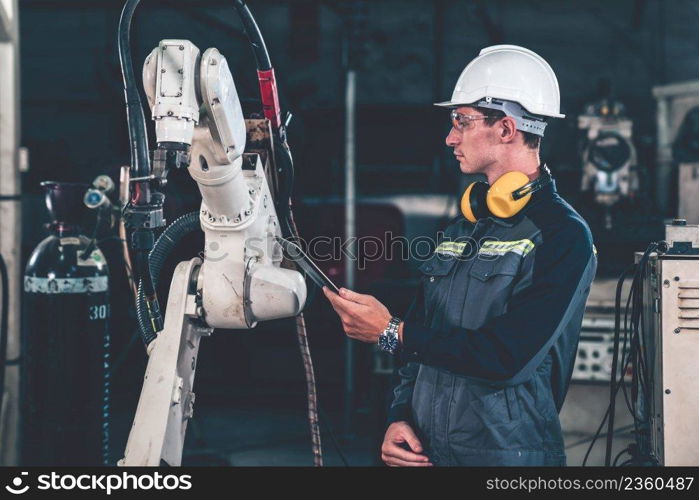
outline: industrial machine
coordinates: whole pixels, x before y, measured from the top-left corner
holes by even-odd
[[[676,215],[693,220],[699,216],[699,206],[696,195],[699,175],[696,151],[692,143],[696,140],[695,119],[696,108],[699,104],[699,80],[685,81],[653,87],[653,94],[657,102],[656,118],[657,140],[657,164],[653,181],[656,204],[660,214]],[[677,206],[673,195],[677,191]]]
[[[614,294],[616,283],[614,279],[597,278],[593,281],[586,305],[585,313],[582,323],[575,365],[573,369],[572,380],[578,382],[608,382],[612,374],[612,362],[614,351],[614,335],[615,319]],[[619,376],[621,367],[618,367],[615,376]]]
[[[675,219],[666,229],[665,240],[651,243],[644,252],[636,254],[635,263],[619,278],[616,295],[615,342],[616,351],[612,361],[609,408],[598,431],[596,438],[607,420],[607,434],[606,465],[616,465],[623,452],[631,456],[620,465],[699,466],[699,437],[694,429],[699,412],[699,380],[695,375],[696,361],[699,356],[699,225],[688,225],[684,219]],[[624,399],[633,419],[635,442],[620,453],[612,464],[611,453],[614,431],[615,401],[620,389],[624,394]],[[622,286],[628,277],[632,276],[626,306],[622,307]],[[630,368],[632,372],[631,380],[625,377]],[[588,455],[594,444],[593,440],[588,451]]]
[[[211,334],[214,328],[252,329],[258,322],[300,315],[306,299],[306,280],[297,270],[282,267],[284,237],[294,237],[295,229],[289,205],[291,178],[291,160],[281,120],[274,73],[255,22],[243,1],[233,2],[242,19],[256,57],[265,118],[245,120],[226,58],[214,47],[202,52],[188,40],[162,40],[146,59],[143,69],[143,82],[155,127],[157,145],[151,167],[141,105],[133,76],[128,45],[130,22],[138,0],[127,0],[120,24],[120,53],[124,75],[132,148],[129,203],[124,211],[139,282],[137,305],[140,329],[150,355],[141,394],[121,465],[180,465],[187,423],[193,412],[195,398],[193,387],[200,339]],[[202,198],[201,211],[184,215],[169,225],[154,243],[154,229],[164,226],[162,204],[167,173],[171,168],[186,168],[198,185]],[[164,260],[182,236],[201,227],[205,236],[205,257],[179,263],[172,277],[164,325],[155,291],[155,283]],[[308,380],[309,410],[317,466],[321,460],[312,367],[305,343],[303,317],[298,316],[297,327]]]
[[[632,131],[633,123],[626,115],[624,105],[611,97],[610,92],[606,91],[603,98],[586,106],[584,113],[578,117],[578,128],[585,133],[582,145],[581,161],[583,173],[581,183],[582,192],[590,193],[594,201],[604,209],[604,226],[610,230],[612,226],[612,207],[622,199],[635,197],[639,189],[636,153],[632,140]]]
[[[639,366],[636,370],[647,370],[649,375],[643,387],[639,387],[639,403],[637,409],[639,422],[647,423],[649,434],[647,441],[644,433],[640,433],[639,452],[666,466],[699,466],[699,436],[694,429],[699,414],[699,380],[696,376],[696,362],[699,357],[699,225],[689,225],[681,219],[666,227],[665,252],[659,251],[651,255],[645,266],[643,284],[642,338],[638,338],[645,351],[645,366]]]

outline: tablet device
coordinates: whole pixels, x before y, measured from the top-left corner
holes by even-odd
[[[325,286],[339,295],[339,287],[332,282],[297,244],[283,238],[277,238],[284,251],[285,255],[294,262],[313,280],[315,284],[321,288]]]

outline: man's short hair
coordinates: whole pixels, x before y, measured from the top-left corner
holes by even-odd
[[[475,108],[487,117],[484,121],[487,126],[492,126],[500,119],[505,117],[507,115],[503,112],[504,111],[486,108],[479,107]],[[522,131],[524,143],[528,148],[535,150],[539,148],[541,143],[541,136],[528,132]]]

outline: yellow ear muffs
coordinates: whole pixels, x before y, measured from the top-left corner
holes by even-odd
[[[513,171],[502,175],[491,187],[485,182],[474,182],[467,187],[461,200],[461,210],[465,218],[474,224],[479,219],[492,216],[500,218],[510,218],[519,212],[529,201],[531,193],[515,200],[512,193],[528,184],[529,180],[527,176],[521,172]]]
[[[486,200],[487,206],[490,212],[495,216],[499,218],[509,218],[517,214],[528,202],[532,194],[528,194],[519,199],[515,200],[511,194],[515,191],[529,183],[529,179],[523,172],[515,171],[506,173],[496,180],[494,184],[488,189]]]
[[[489,185],[485,182],[479,182],[481,181],[472,183],[467,187],[461,200],[461,209],[462,213],[466,219],[473,223],[476,223],[478,219],[489,216],[490,214],[486,201]]]
[[[475,223],[477,219],[476,218],[471,207],[470,198],[471,193],[475,184],[476,183],[471,183],[466,189],[461,199],[460,205],[462,213],[467,220],[473,223]]]

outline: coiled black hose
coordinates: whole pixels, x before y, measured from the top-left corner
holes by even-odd
[[[154,286],[157,286],[159,275],[167,258],[182,239],[186,235],[200,228],[199,212],[190,212],[178,218],[168,226],[158,238],[154,246],[149,255],[149,261],[150,269]],[[147,347],[157,336],[157,332],[153,331],[150,325],[148,313],[144,294],[143,281],[139,282],[137,304],[137,317],[140,331],[143,341]]]

